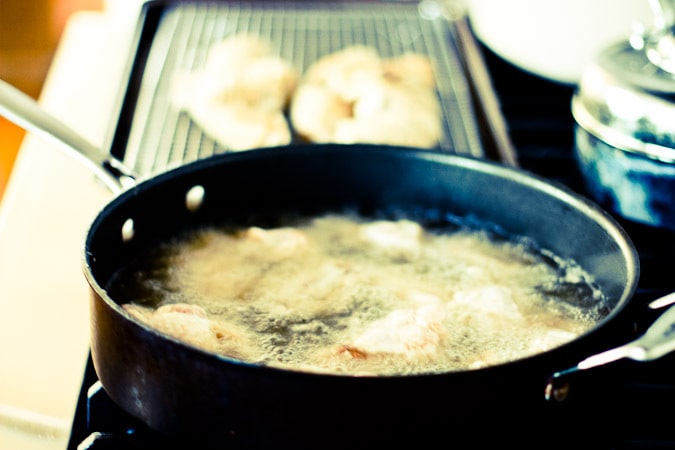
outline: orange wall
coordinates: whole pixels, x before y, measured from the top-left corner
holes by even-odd
[[[0,78],[8,82],[37,99],[63,29],[70,14],[79,10],[100,10],[103,6],[103,0],[0,0]],[[26,132],[0,116],[0,197],[1,197],[11,172],[17,152]]]

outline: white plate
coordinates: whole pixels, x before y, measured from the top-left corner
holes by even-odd
[[[641,24],[648,29],[653,28],[654,16],[648,0],[466,0],[471,24],[479,40],[501,57],[527,71],[558,82],[576,84],[583,70],[593,59],[596,53],[611,44],[629,38],[635,24]]]

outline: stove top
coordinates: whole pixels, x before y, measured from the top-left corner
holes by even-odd
[[[570,102],[574,87],[551,82],[525,72],[498,57],[485,47],[481,46],[520,165],[524,169],[563,184],[582,194],[586,193],[573,157],[573,119],[570,112]],[[604,372],[601,367],[594,375],[598,380],[593,389],[600,387],[604,392],[594,392],[593,398],[601,402],[609,400],[604,410],[602,404],[591,406],[601,414],[610,413],[609,408],[613,409],[612,428],[606,430],[607,440],[599,447],[610,449],[675,448],[675,432],[668,416],[660,411],[675,400],[675,382],[672,377],[675,367],[675,358],[667,356],[658,361],[649,363],[618,362],[615,366],[622,372],[621,380],[603,380]],[[175,448],[175,442],[168,442],[122,411],[109,399],[98,381],[90,359],[84,376],[81,394],[74,419],[68,450],[102,449]],[[634,242],[639,252],[641,267],[640,282],[633,301],[645,306],[645,314],[635,318],[636,333],[641,333],[658,314],[647,312],[646,303],[675,289],[675,282],[670,269],[670,258],[675,252],[675,233],[646,227],[615,217]],[[555,430],[551,431],[570,433],[576,430]]]

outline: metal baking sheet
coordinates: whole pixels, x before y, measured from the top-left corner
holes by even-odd
[[[418,2],[368,2],[268,1],[246,2],[216,1],[176,1],[152,1],[145,5],[140,16],[124,92],[120,101],[120,115],[110,142],[111,153],[140,178],[153,175],[184,163],[228,151],[203,133],[187,114],[173,107],[170,100],[171,82],[176,75],[199,67],[204,63],[208,50],[212,44],[233,34],[246,33],[257,35],[269,41],[277,53],[302,71],[319,58],[350,45],[361,44],[375,48],[382,57],[393,57],[407,51],[425,54],[432,58],[439,98],[442,106],[443,136],[438,145],[441,150],[479,157],[484,156],[469,85],[461,63],[452,22],[440,15],[441,5],[433,0]]]

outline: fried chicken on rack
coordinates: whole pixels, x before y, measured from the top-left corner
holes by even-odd
[[[232,36],[212,46],[203,67],[182,75],[175,80],[172,99],[174,105],[187,113],[204,132],[228,150],[239,150],[288,144],[291,140],[291,133],[284,111],[296,86],[299,76],[298,71],[287,61],[275,55],[268,43],[255,36],[242,34]]]
[[[310,66],[301,80],[291,101],[290,110],[291,121],[297,133],[309,142],[369,143],[429,147],[437,145],[442,136],[441,106],[435,88],[432,63],[427,56],[408,52],[396,58],[382,59],[373,48],[356,45],[325,56]]]

